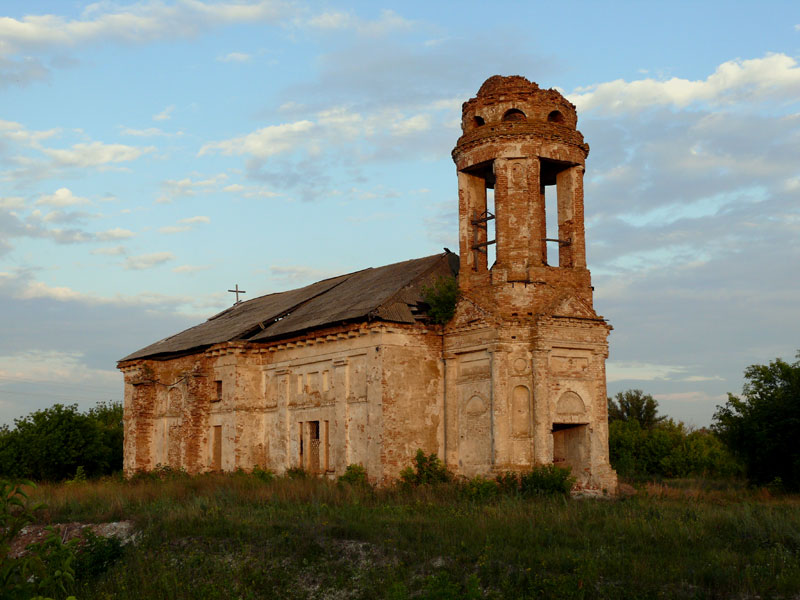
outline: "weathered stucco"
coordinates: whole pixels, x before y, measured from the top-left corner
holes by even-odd
[[[616,492],[616,475],[609,466],[605,366],[610,326],[593,311],[591,278],[585,260],[583,177],[588,148],[577,128],[575,108],[555,90],[544,90],[520,77],[492,77],[464,107],[461,136],[452,154],[458,171],[460,260],[459,285],[461,295],[454,318],[444,327],[413,317],[403,302],[359,321],[319,328],[279,340],[224,342],[194,352],[121,361],[120,368],[125,373],[125,468],[128,473],[164,465],[195,472],[263,467],[280,473],[295,466],[327,476],[341,475],[349,464],[363,464],[373,482],[391,482],[419,449],[438,453],[454,473],[465,476],[484,475],[552,463],[571,466],[581,489]],[[546,240],[546,198],[554,198],[558,217],[558,238]],[[558,265],[547,264],[547,244],[558,243]],[[496,261],[489,266],[486,248],[496,241]],[[494,214],[487,205],[487,189],[494,189]],[[405,323],[390,322],[403,311]]]

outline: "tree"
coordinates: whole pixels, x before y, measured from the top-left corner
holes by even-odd
[[[608,398],[608,416],[609,422],[618,421],[630,422],[635,421],[644,429],[650,430],[664,421],[666,417],[658,415],[658,403],[650,394],[644,394],[643,390],[633,389],[617,393],[614,399]]]
[[[800,447],[797,442],[800,432],[800,350],[792,364],[778,358],[766,365],[751,365],[745,371],[745,382],[741,398],[729,393],[726,406],[718,406],[714,416],[714,430],[729,448],[744,464],[748,478],[755,483],[769,483],[778,478],[787,489],[795,490],[800,489]]]
[[[89,410],[86,415],[95,422],[100,430],[104,447],[107,448],[107,473],[123,470],[123,443],[124,439],[123,426],[123,406],[121,402],[108,401],[110,402],[98,402],[95,408]]]
[[[0,476],[51,481],[61,480],[74,476],[78,467],[82,467],[89,476],[97,476],[109,473],[121,468],[122,440],[121,403],[101,403],[86,414],[78,413],[77,406],[56,404],[49,408],[37,411],[16,420],[13,430],[7,426],[0,427]]]

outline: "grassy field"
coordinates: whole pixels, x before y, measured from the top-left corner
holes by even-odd
[[[39,486],[32,493],[35,500],[48,504],[38,519],[49,523],[133,520],[142,533],[104,573],[79,581],[74,592],[78,599],[207,598],[455,599],[504,598],[800,598],[800,497],[773,497],[765,491],[690,483],[644,486],[635,496],[618,500],[571,499],[562,497],[527,499],[505,495],[477,501],[456,484],[411,489],[371,490],[319,480],[278,478],[268,482],[242,473],[132,481],[115,480]]]

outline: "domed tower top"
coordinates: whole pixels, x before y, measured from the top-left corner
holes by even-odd
[[[589,149],[577,127],[576,107],[555,89],[543,89],[524,77],[495,75],[485,81],[475,97],[464,103],[462,109],[462,133],[452,153],[459,175],[459,227],[461,266],[459,280],[462,291],[503,287],[507,284],[533,284],[537,292],[534,304],[547,303],[549,295],[564,292],[567,287],[590,303],[591,286],[586,268],[583,215],[583,172]],[[548,232],[546,212],[557,215],[557,228]],[[557,256],[548,261],[548,245],[557,250]]]
[[[512,134],[533,135],[544,138],[558,139],[583,148],[588,155],[588,145],[584,144],[582,136],[577,130],[577,115],[575,106],[554,89],[542,89],[535,83],[519,75],[509,76],[496,75],[487,79],[479,89],[477,96],[462,104],[462,136],[458,141],[455,153],[461,145],[481,138]]]

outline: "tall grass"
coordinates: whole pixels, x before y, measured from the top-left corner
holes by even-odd
[[[38,487],[33,494],[50,507],[42,519],[52,522],[134,519],[143,536],[109,572],[77,590],[79,598],[653,598],[793,597],[800,589],[800,505],[797,497],[775,496],[740,487],[684,483],[673,487],[662,484],[645,487],[634,497],[617,500],[577,500],[560,497],[528,499],[510,494],[477,501],[460,483],[378,490],[313,479],[278,478],[269,483],[241,473],[133,481],[113,480]]]

